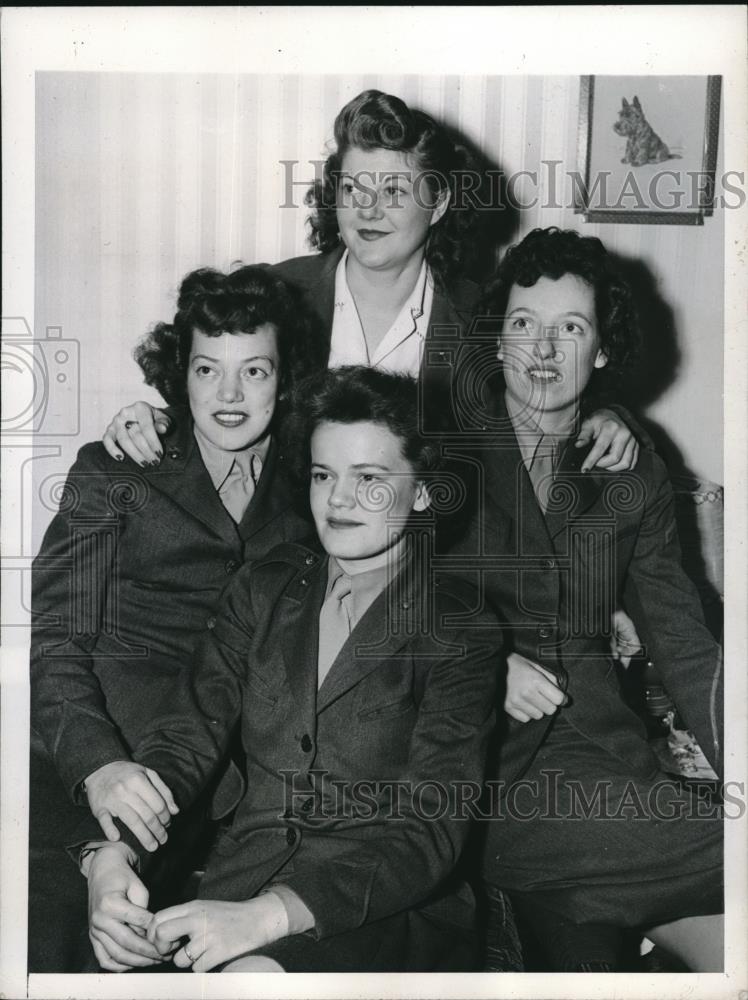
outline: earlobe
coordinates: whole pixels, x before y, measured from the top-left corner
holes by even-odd
[[[595,360],[594,366],[597,370],[606,366],[608,362],[608,357],[602,350],[598,350]]]
[[[445,214],[449,204],[450,198],[450,191],[447,188],[440,193],[429,224],[431,226],[435,225]]]
[[[416,497],[415,495],[412,509],[417,512],[421,512],[425,510],[430,506],[431,500],[427,488],[424,483],[420,482],[417,485]]]

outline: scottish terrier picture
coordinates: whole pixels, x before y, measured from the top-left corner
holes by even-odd
[[[613,124],[613,129],[618,135],[627,137],[626,150],[621,162],[635,166],[640,166],[650,163],[658,163],[671,159],[682,158],[677,154],[671,153],[668,147],[655,131],[646,119],[638,97],[634,96],[632,105],[623,97],[618,121]]]

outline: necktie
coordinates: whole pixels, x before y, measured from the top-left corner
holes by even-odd
[[[351,581],[349,576],[343,573],[333,583],[331,590],[322,605],[319,618],[318,683],[320,687],[340,650],[348,638],[352,629],[351,610]]]
[[[258,475],[259,458],[255,453],[249,452],[236,457],[227,477],[219,490],[219,496],[224,506],[236,523],[240,522],[255,491]]]
[[[554,461],[554,442],[548,436],[542,436],[539,441],[532,458],[528,471],[538,503],[545,514],[548,504],[548,495],[553,483]]]

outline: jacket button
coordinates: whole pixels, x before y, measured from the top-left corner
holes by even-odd
[[[545,562],[546,567],[550,569],[552,569],[556,567],[556,561],[553,559],[547,559]]]
[[[235,573],[239,566],[239,563],[234,560],[228,560],[225,565],[225,571],[228,575]]]
[[[168,457],[173,460],[179,459],[181,456],[181,452],[177,448],[173,448],[168,451]]]
[[[306,577],[304,577],[300,579],[300,583],[303,587],[304,586],[308,585],[308,581]]]
[[[315,556],[310,554],[308,555],[307,555],[305,559],[305,563],[307,566],[311,566],[315,561]]]
[[[542,627],[538,629],[538,634],[541,639],[547,639],[551,637],[553,633],[553,629],[546,627]]]
[[[286,841],[289,846],[294,844],[297,838],[297,835],[294,829],[289,828],[286,832]]]
[[[304,752],[307,753],[311,751],[313,746],[311,738],[308,734],[304,734],[301,740],[301,747]]]
[[[211,616],[206,620],[206,625],[208,629],[213,629],[216,624],[216,616]]]

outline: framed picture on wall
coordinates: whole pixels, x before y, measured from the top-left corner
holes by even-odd
[[[575,213],[582,214],[585,221],[648,224],[703,224],[704,217],[712,215],[719,131],[721,76],[595,76],[581,77],[578,135],[578,172],[574,192]]]

